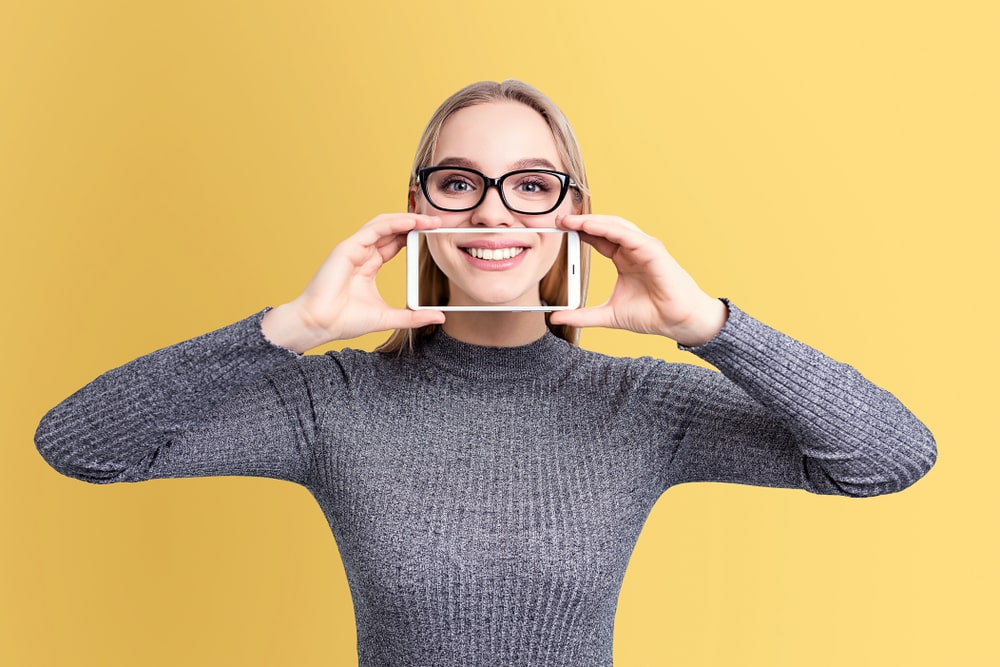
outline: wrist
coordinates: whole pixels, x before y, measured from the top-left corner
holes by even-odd
[[[717,336],[727,322],[729,313],[727,305],[725,301],[705,295],[705,299],[698,305],[684,324],[674,330],[672,337],[679,345],[686,347],[698,347],[707,343]]]
[[[313,348],[328,342],[328,337],[304,320],[293,303],[286,303],[268,311],[261,320],[261,331],[265,338],[272,344],[292,351],[301,354]]]

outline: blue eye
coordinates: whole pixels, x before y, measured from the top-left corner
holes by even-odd
[[[441,183],[441,189],[457,193],[463,193],[469,191],[472,187],[470,183],[461,179],[453,178]]]
[[[433,191],[443,196],[454,198],[458,197],[465,198],[472,195],[480,189],[480,184],[476,182],[474,175],[456,171],[440,171],[432,174],[429,185]]]
[[[528,195],[540,195],[550,192],[554,186],[549,180],[536,176],[530,176],[524,178],[514,186],[515,190],[521,194]]]

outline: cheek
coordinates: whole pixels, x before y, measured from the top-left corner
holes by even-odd
[[[573,191],[569,191],[557,210],[556,213],[560,215],[573,215],[580,214],[582,207],[576,200]]]
[[[416,190],[411,195],[409,200],[411,212],[424,215],[441,216],[448,213],[439,211],[429,204],[420,190]]]
[[[525,227],[542,228],[552,228],[556,227],[555,220],[557,216],[564,215],[578,214],[580,208],[572,198],[572,193],[568,193],[566,197],[560,205],[555,211],[544,215],[520,216],[519,219]]]
[[[556,262],[559,256],[562,246],[562,235],[556,234],[545,234],[545,239],[540,248],[540,262],[545,272],[548,272]]]
[[[411,191],[409,199],[409,208],[410,212],[420,214],[428,214],[428,207],[424,198],[419,191]]]
[[[427,248],[432,258],[438,265],[440,267],[443,259],[444,259],[441,247],[441,240],[429,234],[425,237],[427,240]]]
[[[414,196],[411,200],[412,213],[439,217],[442,221],[442,226],[447,228],[460,227],[466,226],[470,216],[468,212],[459,213],[453,212],[441,211],[431,206],[424,198],[421,193]]]
[[[454,249],[448,246],[446,240],[443,236],[427,235],[427,249],[431,257],[438,268],[450,280],[455,270],[456,264],[459,260]]]

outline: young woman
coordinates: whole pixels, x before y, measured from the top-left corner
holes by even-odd
[[[562,113],[537,90],[515,81],[469,85],[444,103],[425,130],[411,176],[408,213],[378,216],[337,247],[299,297],[233,325],[135,360],[93,381],[45,416],[36,436],[40,452],[60,473],[99,483],[204,475],[257,475],[291,480],[306,486],[320,503],[339,546],[354,599],[361,665],[611,665],[614,610],[629,556],[651,507],[667,488],[684,482],[707,480],[804,489],[818,493],[868,496],[899,491],[920,478],[936,460],[933,436],[895,398],[841,364],[753,319],[734,305],[706,295],[658,242],[624,219],[592,214],[579,148]],[[561,290],[551,235],[532,232],[543,226],[575,231],[618,268],[618,281],[607,304],[559,312],[450,312],[391,309],[376,291],[374,276],[402,247],[409,229],[474,227],[485,242],[512,238],[490,230],[515,228],[517,244],[497,261],[445,237],[427,248],[433,258],[423,268],[427,296],[449,304],[537,305]],[[721,374],[691,365],[603,356],[574,346],[580,327],[613,327],[665,337],[719,368]],[[300,356],[320,344],[387,329],[397,330],[379,351]],[[524,205],[523,194],[550,191],[543,204]]]

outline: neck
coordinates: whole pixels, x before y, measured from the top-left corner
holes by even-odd
[[[526,345],[535,341],[544,336],[547,330],[543,312],[471,312],[459,311],[446,313],[446,321],[442,326],[445,333],[459,341],[476,345],[494,347],[512,347]]]

